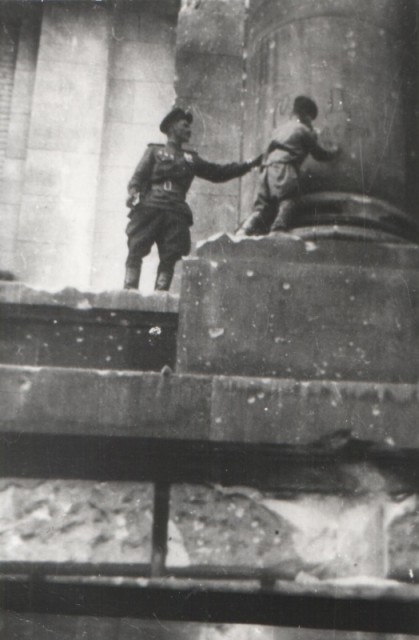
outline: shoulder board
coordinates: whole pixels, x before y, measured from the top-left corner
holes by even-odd
[[[149,143],[147,146],[151,148],[158,147],[164,147],[165,145],[161,143]]]

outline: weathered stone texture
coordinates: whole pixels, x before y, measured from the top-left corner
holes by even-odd
[[[150,562],[152,513],[152,486],[145,484],[92,483],[77,481],[46,481],[5,479],[0,481],[0,560],[107,562]]]
[[[176,485],[172,488],[167,565],[174,567],[201,565],[247,569],[270,568],[288,578],[307,576],[321,579],[368,575],[398,575],[407,580],[416,576],[419,569],[419,550],[416,539],[419,517],[418,501],[416,497],[397,499],[376,495],[360,498],[318,495],[285,495],[259,492],[253,488]],[[8,479],[0,482],[0,560],[146,563],[150,562],[152,509],[152,485],[132,483],[96,483],[76,481],[39,481]]]
[[[87,285],[91,259],[92,226],[101,148],[102,131],[107,79],[109,18],[107,9],[98,5],[75,5],[61,4],[44,6],[33,96],[23,190],[16,244],[19,261],[16,266],[18,275],[33,283]]]
[[[21,19],[15,14],[13,22],[9,22],[6,16],[1,15],[3,39],[13,35],[15,39],[13,54],[9,60],[12,66],[2,78],[8,77],[7,91],[9,112],[4,115],[2,135],[3,146],[2,170],[0,184],[0,209],[2,222],[0,233],[1,266],[13,270],[16,266],[15,244],[19,220],[19,213],[22,196],[32,100],[35,78],[37,54],[40,26],[40,12],[32,7]],[[9,35],[10,26],[12,31]]]
[[[183,2],[179,16],[176,55],[176,90],[179,104],[192,107],[194,115],[193,137],[190,144],[205,158],[217,162],[237,161],[241,158],[242,95],[244,63],[243,58],[245,6],[244,0],[207,0],[202,2]],[[195,224],[192,228],[193,241],[198,241],[220,229],[231,231],[237,226],[240,188],[239,181],[235,180],[228,184],[211,187],[204,181],[196,180],[191,189],[189,199],[194,212]]]
[[[396,569],[407,578],[410,567],[418,567],[419,558],[417,544],[413,541],[407,542],[407,534],[418,517],[418,503],[414,497],[397,501],[376,491],[362,497],[300,493],[292,496],[263,492],[243,487],[195,487],[180,485],[172,489],[172,517],[178,529],[182,532],[184,545],[190,564],[216,565],[220,567],[241,568],[255,569],[263,567],[276,571],[284,577],[298,580],[303,575],[321,579],[355,576],[369,576],[384,577]],[[405,539],[398,547],[395,566],[395,530]]]
[[[83,292],[68,288],[54,293],[31,288],[19,283],[0,283],[0,307],[2,331],[0,341],[0,361],[6,363],[71,367],[95,367],[99,369],[122,369],[161,370],[164,365],[174,366],[176,346],[178,299],[170,294],[155,295],[144,297],[133,291],[105,291],[101,293]]]
[[[242,257],[238,248],[242,245],[221,237],[209,244],[219,245],[218,257],[202,248],[200,258],[185,261],[178,352],[178,369],[185,372],[294,378],[301,380],[319,379],[365,381],[407,382],[416,383],[418,375],[417,361],[419,349],[417,309],[419,302],[418,248],[412,246],[404,247],[384,246],[376,249],[374,245],[339,241],[339,252],[344,256],[342,260],[330,250],[330,241],[304,242],[284,233],[279,239],[244,239]],[[263,244],[271,245],[272,253],[264,256]],[[387,264],[385,256],[393,253],[392,265]],[[192,336],[186,344],[183,336]]]
[[[319,105],[319,117],[315,124],[323,144],[338,143],[345,150],[338,162],[321,164],[309,160],[303,168],[303,186],[311,191],[329,191],[352,192],[379,197],[405,208],[406,202],[406,142],[412,105],[407,101],[404,83],[409,72],[409,46],[403,23],[415,18],[408,15],[413,3],[385,1],[364,3],[360,0],[323,0],[282,2],[251,0],[249,18],[248,57],[248,74],[246,106],[245,150],[251,154],[269,141],[272,130],[283,123],[291,115],[293,100],[299,94],[311,95]],[[251,192],[245,187],[243,198],[248,207],[251,203]],[[410,70],[413,81],[418,71]],[[392,115],[377,118],[379,112]]]

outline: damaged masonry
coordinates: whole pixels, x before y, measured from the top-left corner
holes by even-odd
[[[2,106],[2,209],[7,223],[1,231],[2,267],[15,273],[17,281],[0,283],[0,383],[1,397],[0,567],[3,608],[2,629],[8,640],[23,637],[75,637],[127,640],[132,637],[175,638],[316,638],[333,633],[419,634],[418,328],[419,264],[416,173],[418,150],[415,2],[342,0],[253,0],[151,1],[114,3],[0,2],[6,98]],[[159,142],[157,125],[176,95],[177,103],[192,108],[197,130],[192,144],[215,160],[260,154],[274,129],[289,117],[294,95],[307,92],[321,105],[317,124],[322,142],[340,145],[342,157],[326,166],[307,161],[301,173],[306,195],[296,201],[297,215],[289,232],[239,239],[232,234],[250,208],[256,182],[249,176],[220,188],[196,180],[189,194],[196,214],[193,255],[184,261],[171,295],[117,290],[122,278],[125,186],[138,155],[148,142]],[[146,268],[151,274],[157,259],[152,255]]]

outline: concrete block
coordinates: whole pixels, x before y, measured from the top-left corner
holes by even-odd
[[[280,444],[295,446],[315,445],[319,451],[323,448],[340,449],[355,441],[377,444],[390,451],[394,447],[401,449],[417,448],[419,444],[415,426],[419,418],[418,385],[318,381],[306,382],[257,378],[235,377],[215,377],[213,381],[211,424],[211,438],[217,441]]]
[[[161,374],[73,369],[15,368],[1,365],[0,370],[2,393],[4,402],[1,420],[3,430],[17,428],[20,432],[52,434],[60,431],[68,435],[136,436],[146,438],[163,438],[197,440],[207,440],[209,436],[209,424],[211,389],[211,381],[207,378],[167,376]]]
[[[182,302],[180,313],[179,371],[240,375],[291,377],[299,379],[362,380],[415,383],[418,378],[417,362],[419,349],[416,307],[419,303],[419,273],[417,266],[418,248],[394,248],[393,267],[380,261],[373,264],[374,246],[341,241],[338,246],[342,257],[339,262],[329,261],[330,255],[326,241],[320,244],[304,243],[287,235],[282,239],[273,240],[271,257],[265,259],[263,255],[271,241],[255,239],[252,244],[252,256],[248,258],[249,242],[243,244],[243,258],[240,260],[241,244],[237,243],[229,256],[226,242],[220,239],[225,251],[221,259],[191,259],[185,262]],[[393,249],[390,245],[381,251],[381,256],[392,254]],[[195,339],[185,343],[181,336],[193,334]],[[345,254],[348,261],[352,253],[352,264],[345,263]],[[259,241],[262,252],[258,256]]]

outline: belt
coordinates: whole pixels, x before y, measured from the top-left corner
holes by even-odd
[[[186,193],[185,188],[169,180],[164,181],[164,182],[151,185],[151,191],[162,191],[171,193],[175,193],[181,195],[185,197]]]

